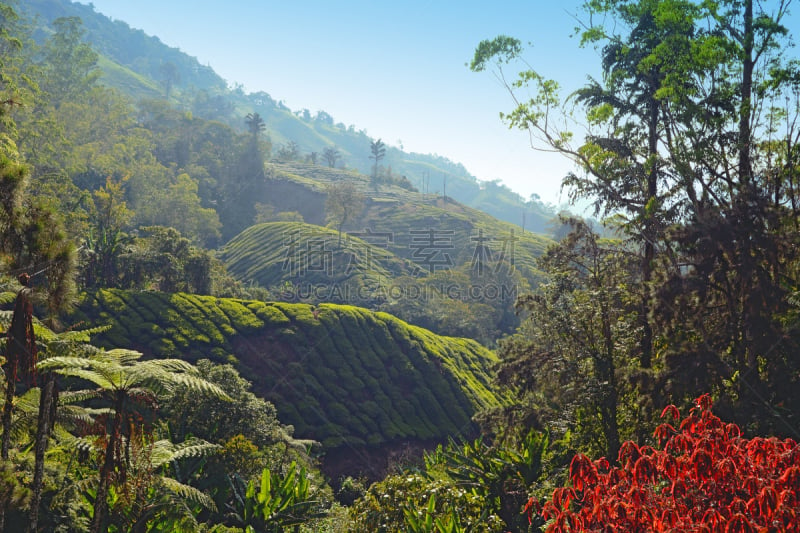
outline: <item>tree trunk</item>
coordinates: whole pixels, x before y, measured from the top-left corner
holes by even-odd
[[[6,392],[2,418],[2,430],[3,428],[2,442],[0,445],[0,458],[4,461],[8,461],[9,452],[10,448],[13,405],[16,385],[15,380],[16,369],[7,368],[6,377]],[[4,533],[5,517],[5,508],[0,508],[0,533]],[[16,365],[16,362],[9,362],[8,365]]]
[[[751,138],[752,90],[754,66],[753,55],[754,51],[753,0],[745,0],[742,43],[742,60],[741,99],[739,111],[738,148],[738,171],[739,187],[737,203],[732,207],[743,220],[739,223],[749,222],[750,202],[756,194],[751,157]],[[739,259],[738,270],[740,286],[738,308],[739,315],[733,353],[739,360],[739,370],[743,373],[753,374],[750,379],[758,376],[758,372],[748,372],[756,367],[755,353],[752,341],[751,323],[753,319],[751,312],[752,286],[755,267],[753,263],[750,238],[745,234],[737,244]],[[748,394],[741,379],[740,394]],[[744,232],[757,230],[749,227]]]
[[[648,212],[653,209],[651,202],[657,201],[658,181],[658,167],[656,163],[658,155],[658,126],[659,105],[655,98],[651,97],[649,102],[648,131],[648,157],[651,167],[648,173],[647,182],[646,199],[644,207],[645,213],[643,220],[644,251],[642,261],[642,280],[643,284],[639,314],[639,323],[642,329],[640,340],[640,368],[648,369],[652,366],[653,333],[650,321],[650,307],[649,286],[652,279],[653,263],[655,255],[654,236],[656,232],[653,212]],[[655,94],[655,88],[651,88],[652,94]]]
[[[2,429],[3,427],[2,443],[0,446],[0,458],[7,460],[9,455],[10,443],[10,437],[12,418],[13,404],[15,396],[15,389],[16,385],[14,381],[14,371],[10,369],[6,373],[6,392],[2,418]]]
[[[123,420],[124,397],[120,395],[115,402],[115,413],[113,425],[110,438],[106,446],[103,463],[100,473],[99,482],[94,507],[94,515],[90,533],[103,533],[108,529],[104,522],[108,513],[108,496],[110,488],[111,478],[116,466],[116,460],[115,455],[121,435]]]
[[[35,447],[35,464],[30,507],[30,514],[29,533],[36,533],[38,529],[39,508],[43,486],[43,482],[45,455],[51,430],[56,399],[56,384],[55,375],[47,374],[44,379],[44,383],[41,390]]]

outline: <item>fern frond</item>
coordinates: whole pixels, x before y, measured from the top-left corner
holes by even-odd
[[[231,397],[220,387],[213,383],[201,378],[183,374],[178,374],[173,376],[173,379],[176,384],[185,388],[205,394],[227,401],[233,401]]]
[[[194,458],[207,456],[216,452],[221,446],[207,442],[203,440],[193,438],[178,444],[175,444],[166,439],[159,440],[153,443],[151,459],[153,466],[157,468],[167,463],[187,458]]]
[[[143,354],[137,351],[128,349],[117,348],[102,352],[101,358],[111,361],[115,361],[116,363],[124,365],[133,363],[141,358]]]
[[[16,298],[16,293],[11,291],[2,291],[0,294],[0,305],[5,305],[13,303]]]
[[[85,389],[81,390],[75,391],[68,390],[59,392],[59,406],[63,406],[65,408],[69,407],[73,404],[81,403],[91,399],[95,399],[100,397],[99,391],[95,389]]]
[[[177,445],[172,458],[173,462],[187,458],[193,458],[204,457],[212,455],[222,448],[222,446],[204,441],[199,439],[193,439],[189,442],[185,442]]]
[[[94,439],[89,438],[85,437],[76,437],[64,441],[62,446],[67,449],[72,449],[77,451],[81,451],[89,453],[100,450],[95,444]]]
[[[22,395],[15,398],[14,406],[16,410],[22,411],[28,413],[34,413],[38,414],[38,409],[41,393],[41,389],[37,388],[31,388]]]
[[[105,332],[110,330],[112,326],[110,325],[101,325],[96,327],[80,330],[72,330],[59,334],[59,340],[61,340],[76,343],[90,343],[91,337]]]
[[[212,498],[203,492],[191,486],[181,483],[174,479],[163,476],[160,480],[164,485],[167,490],[186,501],[203,506],[205,508],[216,512],[217,508]]]

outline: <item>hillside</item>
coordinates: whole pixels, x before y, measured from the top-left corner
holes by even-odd
[[[390,282],[395,277],[412,274],[413,264],[399,258],[384,248],[354,236],[344,236],[340,245],[338,233],[330,228],[297,222],[269,222],[250,227],[228,243],[222,256],[229,272],[245,283],[255,282],[264,287],[281,286],[288,282],[313,287],[328,287],[345,284],[355,290],[361,289],[364,301],[371,299],[382,283]],[[329,297],[325,300],[343,302],[344,298]]]
[[[292,110],[263,91],[246,94],[240,89],[230,89],[227,83],[210,68],[176,48],[165,45],[159,39],[132,28],[123,21],[112,20],[94,11],[94,7],[65,0],[28,0],[21,7],[22,11],[39,17],[41,26],[38,32],[40,40],[49,34],[48,24],[58,17],[74,16],[82,19],[87,41],[101,55],[102,83],[120,90],[135,101],[165,97],[176,106],[190,111],[198,117],[225,122],[240,131],[244,130],[244,116],[255,111],[263,118],[267,131],[275,148],[294,143],[302,157],[321,154],[326,148],[336,148],[341,156],[340,164],[366,174],[371,173],[370,144],[373,139],[355,125],[346,125],[323,111],[312,114],[307,110]],[[461,165],[438,155],[408,153],[394,146],[387,146],[386,157],[382,162],[383,170],[398,176],[405,176],[417,189],[436,194],[445,194],[463,204],[477,208],[499,219],[521,226],[524,217],[526,229],[545,234],[555,213],[551,207],[534,200],[528,201],[496,181],[480,182]],[[172,69],[167,91],[165,65]]]
[[[261,189],[261,200],[275,207],[268,221],[249,227],[222,246],[219,255],[229,273],[245,285],[269,289],[269,298],[315,303],[328,302],[352,304],[391,313],[404,320],[447,336],[470,337],[491,347],[499,336],[512,333],[520,321],[514,310],[515,298],[538,284],[542,278],[535,261],[553,241],[453,201],[391,185],[371,186],[367,177],[356,173],[312,164],[278,163],[269,166],[269,180]],[[328,190],[344,182],[356,189],[363,200],[352,212],[340,236],[336,230],[322,225],[329,219]]]
[[[499,405],[501,400],[490,387],[490,368],[497,360],[494,354],[472,340],[442,337],[388,315],[351,306],[324,304],[317,307],[300,304],[223,299],[198,295],[101,290],[84,296],[73,318],[93,324],[110,324],[112,329],[96,338],[102,346],[135,348],[149,355],[179,357],[192,361],[204,358],[236,364],[242,375],[253,382],[253,391],[276,405],[282,421],[294,425],[297,437],[319,440],[332,453],[346,456],[359,448],[375,449],[404,441],[434,441],[473,432],[472,416],[482,409]]]
[[[320,166],[296,163],[288,164],[274,163],[271,167],[271,179],[266,188],[266,197],[282,206],[282,210],[299,212],[305,221],[319,225],[325,224],[324,205],[326,187],[336,182],[347,181],[354,184],[366,199],[364,207],[344,229],[357,237],[364,235],[366,228],[383,238],[374,237],[373,241],[400,258],[415,263],[418,269],[430,270],[431,265],[425,261],[430,257],[418,248],[425,236],[418,232],[433,231],[436,237],[441,237],[448,248],[442,250],[451,260],[438,266],[447,269],[471,263],[475,256],[476,246],[484,244],[492,250],[494,257],[512,263],[530,283],[535,283],[540,275],[534,261],[553,241],[530,231],[523,231],[514,224],[502,221],[452,199],[403,189],[395,186],[382,186],[376,191],[370,187],[366,176]],[[241,254],[242,238],[238,238],[224,247],[223,257],[230,257],[235,247]],[[250,240],[252,246],[268,245],[268,241]],[[229,261],[235,273],[245,274]]]

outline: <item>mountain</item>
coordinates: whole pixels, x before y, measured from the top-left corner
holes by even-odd
[[[338,121],[322,110],[313,115],[307,110],[292,110],[263,91],[246,94],[239,88],[230,89],[227,83],[210,68],[176,48],[165,45],[156,37],[146,35],[143,31],[130,28],[124,21],[114,21],[94,11],[92,6],[61,0],[27,0],[20,7],[23,12],[40,17],[39,38],[47,35],[47,25],[57,17],[73,16],[81,18],[86,32],[86,39],[101,55],[102,83],[117,88],[136,100],[168,97],[171,102],[190,111],[199,117],[224,121],[242,131],[247,113],[258,113],[263,119],[274,146],[291,146],[307,157],[317,157],[327,148],[336,148],[341,156],[341,163],[364,174],[371,174],[370,144],[373,140],[364,131]],[[555,214],[553,208],[535,200],[526,200],[497,181],[480,182],[461,165],[438,155],[408,153],[394,146],[388,146],[383,162],[384,172],[407,178],[419,191],[449,196],[466,205],[477,208],[499,219],[519,225],[537,233],[546,233]]]

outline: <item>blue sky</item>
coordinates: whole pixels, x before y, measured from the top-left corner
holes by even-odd
[[[509,130],[499,119],[499,112],[511,110],[512,102],[504,88],[488,73],[472,73],[467,66],[479,41],[503,34],[531,43],[524,56],[528,63],[544,76],[558,80],[567,93],[581,86],[588,76],[599,76],[598,52],[581,48],[573,37],[580,0],[407,1],[239,0],[92,0],[95,10],[154,36],[207,64],[231,84],[242,84],[247,92],[265,91],[294,110],[327,111],[337,121],[366,130],[369,136],[414,152],[435,153],[461,163],[480,180],[499,179],[525,197],[535,192],[545,201],[559,206],[567,198],[559,192],[561,179],[573,166],[561,156],[532,150],[527,133]]]

